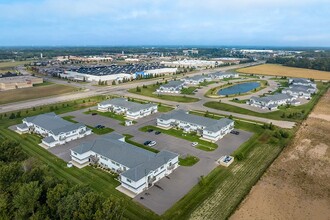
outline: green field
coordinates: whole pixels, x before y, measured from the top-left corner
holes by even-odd
[[[42,98],[52,96],[68,93],[72,92],[77,90],[78,89],[70,86],[56,84],[52,84],[50,85],[46,85],[28,88],[24,88],[5,91],[1,91],[0,94],[1,95],[0,104],[5,104],[15,102],[24,101],[32,99]]]
[[[298,122],[306,118],[306,117],[312,109],[314,105],[318,102],[319,99],[329,87],[329,84],[318,83],[318,87],[319,91],[317,94],[313,96],[312,100],[305,104],[297,106],[282,106],[276,111],[264,113],[260,113],[228,104],[224,103],[216,102],[214,101],[205,103],[204,106],[215,109],[248,115],[267,118],[277,120],[285,120]]]
[[[189,88],[184,88],[181,90],[181,94],[190,95],[194,95],[194,91],[199,87],[187,87]]]
[[[55,175],[60,178],[75,184],[85,184],[105,196],[111,196],[117,198],[122,199],[126,205],[124,216],[129,219],[187,219],[192,216],[200,216],[200,218],[211,219],[224,219],[228,218],[252,187],[258,180],[265,170],[277,156],[290,139],[276,138],[274,135],[277,129],[271,130],[254,124],[238,121],[234,127],[256,133],[256,134],[240,147],[233,155],[243,155],[242,160],[236,161],[228,168],[219,167],[214,170],[208,175],[202,178],[200,182],[185,196],[162,216],[158,216],[118,191],[114,188],[120,184],[113,176],[98,169],[87,167],[82,169],[72,168],[67,168],[66,163],[38,145],[40,139],[33,135],[20,135],[7,129],[8,126],[20,123],[22,118],[8,119],[9,113],[5,116],[1,114],[0,136],[8,138],[20,142],[23,149],[31,156],[38,159],[54,171]],[[77,110],[91,106],[105,98],[100,96],[49,106],[44,106],[42,109],[36,108],[34,112],[32,109],[26,110],[21,110],[21,116],[25,117],[42,113],[52,110],[59,114]],[[204,212],[205,206],[210,209]],[[223,116],[209,115],[213,117],[221,117]]]
[[[198,162],[199,160],[200,159],[194,156],[189,156],[191,155],[187,156],[184,158],[179,158],[179,165],[184,166],[192,166]]]
[[[123,116],[125,115],[119,115],[112,112],[100,112],[96,110],[89,110],[83,113],[86,114],[90,114],[95,113],[99,115],[111,118],[117,120],[121,122],[125,122],[127,119]]]
[[[31,61],[16,61],[14,62],[8,61],[4,62],[0,62],[0,73],[4,73],[10,71],[14,71],[14,68],[21,65],[25,65],[26,64],[31,63]]]
[[[200,139],[200,136],[198,136],[192,133],[183,133],[183,131],[174,129],[165,130],[158,127],[157,127],[149,125],[138,129],[141,131],[146,132],[147,130],[152,129],[156,131],[160,131],[165,134],[166,134],[179,138],[184,139],[191,142],[197,142],[199,143],[197,147],[198,148],[202,150],[210,151],[215,150],[218,146],[217,144],[213,143],[203,140]]]
[[[141,92],[137,91],[137,88],[133,88],[128,90],[129,92],[140,95],[151,97],[159,99],[171,101],[185,103],[196,102],[200,100],[197,98],[185,96],[175,95],[169,95],[157,94],[153,94],[159,86],[155,85],[150,85],[145,88],[141,87]]]

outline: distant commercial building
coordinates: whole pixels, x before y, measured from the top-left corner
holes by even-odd
[[[263,97],[251,97],[246,103],[252,106],[257,107],[264,109],[275,110],[281,105],[288,104],[294,105],[298,105],[301,103],[293,96],[288,94],[284,94],[278,93],[276,94]]]
[[[68,55],[70,56],[58,56],[55,58],[56,60],[61,62],[66,61],[73,61],[90,62],[110,62],[114,59],[112,57],[106,56],[74,56]]]
[[[35,133],[40,135],[45,138],[43,138],[41,143],[47,147],[53,147],[59,145],[64,144],[70,141],[81,138],[92,133],[91,129],[87,128],[84,124],[80,123],[73,123],[65,120],[53,113],[48,113],[35,116],[29,117],[23,119],[23,123],[16,126],[18,133]]]
[[[136,194],[138,194],[153,186],[153,185],[164,177],[172,173],[178,166],[178,154],[163,150],[158,153],[154,153],[150,151],[140,148],[125,142],[125,137],[117,133],[110,133],[112,134],[103,135],[92,141],[86,142],[72,149],[71,150],[71,157],[73,165],[80,167],[88,166],[90,163],[99,165],[105,168],[107,168],[119,174],[119,178],[122,187]]]
[[[159,93],[180,93],[182,88],[184,87],[185,83],[183,81],[175,80],[173,81],[171,81],[165,84],[160,85],[160,86],[156,91]]]
[[[213,79],[210,76],[206,75],[195,75],[195,76],[183,78],[182,80],[185,84],[196,85],[197,85],[205,81],[210,81]]]
[[[191,114],[183,110],[173,110],[173,111],[161,115],[157,120],[157,126],[167,129],[173,127],[177,127],[188,133],[191,132],[197,132],[203,139],[214,142],[222,138],[227,134],[234,129],[234,121],[228,118],[224,118],[217,120]]]
[[[132,119],[136,119],[144,117],[157,112],[158,110],[158,106],[159,105],[150,103],[146,104],[142,104],[134,102],[128,101],[127,99],[123,98],[113,98],[115,99],[110,99],[102,102],[98,104],[98,111],[105,112],[113,112],[117,114],[124,114],[127,118]]]
[[[184,55],[197,54],[198,54],[198,50],[194,48],[192,49],[187,49],[182,51]]]
[[[220,63],[217,61],[199,60],[189,60],[183,59],[185,60],[171,61],[163,61],[160,63],[168,67],[188,68],[192,68],[207,67],[215,67],[219,65]]]
[[[1,77],[0,78],[0,91],[16,89],[23,88],[33,87],[33,85],[43,83],[43,79],[41,78],[30,76],[24,75],[17,75],[19,76]]]
[[[212,73],[208,75],[213,79],[218,79],[233,78],[238,78],[239,76],[239,74],[234,72],[215,72],[217,73]]]

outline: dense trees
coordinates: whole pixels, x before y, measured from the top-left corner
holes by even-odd
[[[52,171],[35,159],[29,158],[21,149],[18,143],[6,140],[0,143],[0,219],[98,219],[121,219],[124,211],[121,201],[116,200],[112,198],[105,198],[100,194],[91,190],[88,186],[72,185],[55,177]]]
[[[295,67],[312,69],[326,71],[330,71],[330,57],[324,57],[314,58],[302,57],[298,58],[290,57],[291,58],[285,57],[275,57],[277,58],[272,58],[267,60],[267,63],[272,63],[281,64],[286,66]]]

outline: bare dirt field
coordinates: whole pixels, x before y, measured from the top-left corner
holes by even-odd
[[[231,217],[231,220],[250,219],[305,219],[330,220],[330,123],[329,119],[330,113],[330,90],[328,90],[317,105],[307,120],[303,122],[293,141],[281,154],[275,161],[257,184],[252,189],[250,193],[237,210]],[[327,120],[323,119],[325,115]]]
[[[51,96],[63,94],[72,92],[76,90],[76,88],[70,86],[55,84],[50,84],[52,85],[39,86],[28,88],[24,88],[5,91],[1,91],[0,94],[1,98],[0,99],[0,105],[15,102],[22,101],[39,98]]]
[[[318,80],[330,80],[330,72],[314,70],[301,68],[289,67],[284,66],[275,64],[262,64],[264,65],[260,65],[244,68],[239,69],[236,71],[240,73],[253,74],[269,75],[276,76],[284,76],[293,77],[312,78]]]

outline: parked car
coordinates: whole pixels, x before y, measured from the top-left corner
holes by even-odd
[[[102,125],[98,125],[94,127],[100,129],[105,128],[106,127]]]
[[[152,141],[147,145],[150,147],[155,146],[157,144],[156,141]]]
[[[94,112],[93,114],[92,112],[92,116],[96,115],[98,114]]]
[[[147,132],[150,133],[154,131],[153,129],[148,129]]]
[[[192,145],[194,147],[198,145],[198,142],[192,142],[191,146]]]
[[[145,141],[144,144],[146,146],[150,144],[152,142],[148,140],[149,141]]]
[[[230,133],[232,134],[239,135],[239,132],[234,130],[233,129]]]
[[[160,131],[156,131],[155,134],[156,135],[158,135],[162,133]]]

